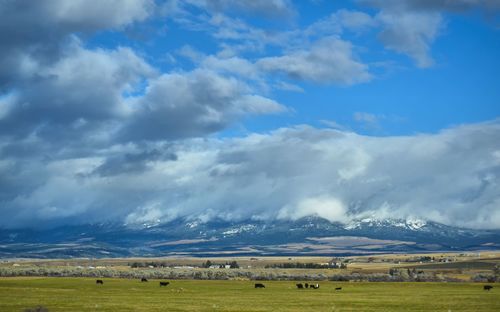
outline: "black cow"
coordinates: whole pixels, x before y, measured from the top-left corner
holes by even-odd
[[[147,282],[149,281],[145,278],[141,278],[141,282]]]
[[[310,285],[310,288],[315,289],[319,289],[319,284],[314,284],[316,285]]]
[[[163,286],[168,286],[169,284],[169,282],[161,282],[161,280],[159,283],[161,288]]]
[[[305,283],[305,288],[309,288],[309,284],[307,283]]]
[[[335,290],[337,291],[342,290],[342,287],[336,287]]]
[[[297,285],[296,283],[296,287],[299,289],[303,289],[304,287],[302,283],[298,283]]]
[[[483,289],[488,291],[492,289],[494,287],[490,285],[485,285],[484,284]]]
[[[103,285],[103,280],[96,280],[96,284],[100,284]]]
[[[265,288],[265,285],[261,283],[255,283],[255,288]]]

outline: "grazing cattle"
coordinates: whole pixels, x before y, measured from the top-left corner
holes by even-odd
[[[485,285],[484,284],[483,289],[488,291],[492,289],[494,287],[490,285]]]
[[[141,278],[141,282],[147,282],[149,281],[145,278]]]
[[[297,285],[296,283],[296,287],[299,289],[303,289],[304,288],[302,283],[298,283]]]
[[[310,285],[310,288],[315,289],[319,289],[319,284],[314,284],[316,285]]]
[[[336,287],[335,290],[337,291],[342,290],[342,287]]]
[[[169,282],[159,282],[160,286],[160,287],[169,285]]]
[[[96,280],[96,284],[100,284],[103,285],[103,280]]]
[[[309,288],[309,284],[307,283],[305,283],[305,288]]]
[[[265,285],[261,283],[255,283],[255,288],[265,288]]]

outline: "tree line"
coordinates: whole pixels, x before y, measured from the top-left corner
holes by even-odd
[[[360,281],[383,282],[408,282],[412,281],[421,282],[456,282],[463,281],[448,276],[431,272],[417,271],[402,269],[394,269],[386,273],[361,273],[357,272],[333,273],[294,272],[279,270],[244,270],[240,269],[226,270],[214,270],[201,268],[197,269],[178,269],[164,268],[146,269],[140,268],[132,270],[121,270],[112,268],[94,269],[70,267],[65,268],[57,267],[37,267],[0,267],[0,277],[30,276],[71,277],[116,278],[139,279],[144,277],[150,279],[186,279],[209,280],[226,280],[235,279],[258,280],[287,280],[302,281],[306,280],[313,281]],[[495,281],[500,282],[500,276],[493,274],[481,273],[473,276],[472,281],[482,282],[485,281]]]
[[[136,261],[127,264],[132,268],[167,268],[172,267],[181,266],[183,265],[169,264],[166,262],[153,261],[147,262],[141,262]],[[240,267],[237,261],[233,261],[222,263],[213,263],[212,261],[208,260],[207,261],[203,263],[199,266],[195,266],[193,267],[204,268],[211,268],[215,267],[224,268],[227,266],[232,269],[237,269]]]
[[[306,263],[294,262],[296,263],[289,262],[285,262],[287,263],[283,263],[269,264],[264,267],[267,268],[274,268],[289,269],[293,268],[306,269],[326,269],[339,268],[344,269],[342,268],[347,268],[347,264],[341,262],[339,266],[335,263],[322,264],[320,263]]]

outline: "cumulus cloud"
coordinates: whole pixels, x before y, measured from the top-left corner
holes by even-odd
[[[201,55],[189,47],[183,47],[180,52],[185,56],[201,65],[212,69],[226,71],[245,77],[262,81],[269,77],[271,73],[283,73],[290,78],[328,84],[350,85],[370,81],[372,77],[367,65],[357,59],[353,51],[356,47],[352,42],[339,38],[343,31],[348,30],[359,33],[377,25],[378,21],[366,13],[352,10],[338,10],[326,18],[315,22],[303,29],[279,29],[273,30],[258,28],[242,19],[226,15],[222,10],[210,10],[204,1],[195,1],[196,6],[208,9],[209,15],[201,18],[184,9],[183,13],[191,21],[187,26],[184,19],[178,22],[185,27],[207,32],[216,39],[221,49],[214,55],[207,56]],[[248,53],[267,54],[270,47],[274,48],[278,51],[277,56],[268,56],[248,58]],[[284,85],[280,80],[275,86]],[[253,4],[260,6],[261,2],[257,1]],[[196,26],[192,23],[194,19]]]
[[[66,144],[76,144],[92,153],[92,148],[101,145],[111,145],[117,142],[169,140],[209,134],[220,130],[245,114],[265,114],[286,110],[279,103],[258,94],[244,82],[235,78],[239,73],[227,70],[238,64],[246,65],[243,59],[208,60],[212,69],[202,69],[191,72],[161,73],[130,48],[118,46],[112,49],[88,48],[78,34],[125,27],[137,21],[142,21],[148,17],[156,4],[153,0],[131,1],[60,1],[52,0],[33,4],[23,1],[8,1],[0,3],[0,39],[4,48],[0,52],[0,91],[4,80],[4,91],[0,98],[0,137],[9,139],[3,153],[26,154],[25,150],[33,150],[34,144],[50,146],[55,150],[65,149]],[[180,52],[192,57],[196,51],[186,45]],[[200,53],[199,60],[205,57]]]
[[[431,44],[439,34],[440,27],[442,27],[442,17],[439,13],[433,12],[410,12],[388,11],[382,11],[376,17],[383,25],[383,30],[379,33],[379,38],[386,47],[395,51],[406,54],[413,58],[419,67],[430,67],[434,62],[429,52]]]
[[[10,36],[9,43],[14,44],[27,43],[40,43],[48,39],[54,40],[61,36],[74,32],[91,31],[122,27],[128,24],[146,19],[152,12],[154,8],[154,0],[93,0],[89,1],[83,0],[66,1],[62,0],[53,0],[32,2],[28,0],[18,1],[1,1],[0,20],[3,40],[3,35],[15,32],[16,36]]]
[[[406,54],[415,60],[417,66],[424,68],[432,66],[434,61],[430,54],[430,46],[437,37],[444,26],[444,22],[443,14],[450,12],[455,13],[466,12],[472,10],[479,10],[488,15],[493,14],[497,14],[500,10],[500,2],[493,0],[389,0],[359,0],[358,2],[372,6],[380,9],[379,13],[374,18],[381,24],[383,28],[378,37],[386,47],[397,52]]]
[[[126,1],[111,0],[95,1],[69,1],[53,0],[32,2],[33,1],[1,1],[0,8],[0,89],[3,99],[0,122],[0,138],[9,138],[3,152],[25,154],[27,150],[33,150],[34,145],[53,147],[57,150],[61,148],[60,141],[70,144],[74,143],[85,147],[92,140],[107,141],[108,132],[114,127],[113,122],[127,114],[128,109],[123,100],[127,93],[134,93],[142,80],[155,75],[155,70],[130,48],[120,47],[113,49],[88,49],[76,34],[85,36],[102,30],[121,29],[135,22],[143,21],[151,15],[155,5],[154,0]]]
[[[61,142],[83,145],[88,144],[113,144],[117,142],[133,142],[171,140],[207,135],[221,130],[243,116],[277,113],[286,111],[285,107],[273,100],[257,94],[251,87],[241,80],[206,69],[200,69],[190,72],[171,73],[160,75],[132,51],[126,48],[108,51],[104,50],[91,51],[76,47],[56,63],[39,71],[40,79],[1,99],[0,136],[14,139],[8,149],[20,144],[20,140],[32,137],[43,140],[57,149]],[[94,70],[95,66],[99,66],[99,71]]]
[[[219,131],[239,117],[246,114],[263,114],[281,112],[287,109],[283,106],[272,100],[253,93],[250,87],[241,81],[233,78],[223,76],[209,70],[199,69],[192,72],[182,74],[178,73],[165,74],[151,81],[146,90],[145,95],[130,100],[133,110],[119,134],[119,140],[131,141],[176,139],[204,135]]]
[[[121,1],[117,0],[89,1],[80,0],[70,1],[59,0],[37,1],[23,0],[19,1],[0,1],[0,38],[2,45],[0,52],[0,91],[6,84],[10,85],[16,81],[28,78],[33,78],[33,68],[40,64],[46,64],[57,60],[67,38],[71,33],[89,33],[104,29],[120,28],[136,21],[142,21],[150,15],[154,7],[154,0],[141,0],[137,1],[131,0]]]
[[[166,221],[179,217],[207,220],[217,218],[240,220],[249,218],[271,220],[277,218],[294,219],[309,215],[317,215],[332,221],[347,222],[353,218],[367,217],[396,218],[416,217],[455,225],[480,228],[500,228],[500,220],[495,213],[500,202],[498,187],[500,180],[500,122],[494,122],[456,127],[434,134],[394,137],[369,137],[339,130],[310,128],[306,126],[281,129],[266,135],[253,134],[242,138],[229,139],[189,140],[166,146],[155,145],[149,154],[136,154],[142,149],[135,145],[121,145],[120,153],[134,155],[116,159],[109,157],[118,150],[104,149],[95,157],[49,160],[34,155],[28,166],[15,165],[20,160],[4,158],[0,164],[3,204],[2,213],[10,216],[9,220],[2,219],[1,226],[18,226],[41,221],[52,222],[119,220],[126,222]],[[118,175],[113,174],[113,162],[122,163],[129,168]],[[15,177],[7,173],[17,167]],[[22,192],[11,185],[23,185]],[[160,155],[176,154],[175,158]]]
[[[128,109],[123,100],[123,94],[133,91],[142,78],[154,75],[154,70],[141,58],[128,48],[119,48],[115,50],[87,50],[82,48],[78,42],[66,49],[58,60],[48,66],[37,66],[33,74],[38,77],[12,89],[15,105],[9,105],[0,121],[0,135],[13,136],[23,138],[35,133],[39,136],[46,136],[51,140],[61,139],[72,134],[81,136],[95,130],[100,122],[121,118],[128,113]],[[66,133],[60,133],[60,129],[65,129]]]
[[[306,80],[323,83],[333,83],[347,85],[368,81],[372,79],[372,75],[368,72],[368,66],[355,60],[353,53],[351,44],[336,37],[331,37],[320,40],[313,44],[310,50],[299,50],[282,56],[261,58],[257,63],[259,67],[266,71],[283,73],[293,79]]]

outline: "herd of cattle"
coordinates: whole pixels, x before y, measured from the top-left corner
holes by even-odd
[[[297,289],[302,289],[306,288],[313,289],[319,289],[320,285],[316,283],[317,284],[311,284],[307,283],[301,284],[303,283],[297,283],[296,285]],[[168,286],[171,282],[160,281],[159,283],[160,287]],[[262,283],[255,283],[255,288],[265,288],[265,285]],[[494,287],[490,285],[485,285],[484,284],[483,289],[489,291]],[[96,280],[96,284],[104,285],[104,281],[100,279]],[[342,290],[342,287],[337,287],[336,286],[335,291],[339,291]],[[145,278],[141,278],[141,282],[147,282],[149,281]]]
[[[296,286],[298,289],[308,288],[313,289],[319,289],[319,284],[311,284],[309,285],[308,283],[302,284],[303,283],[300,283],[296,284]]]

